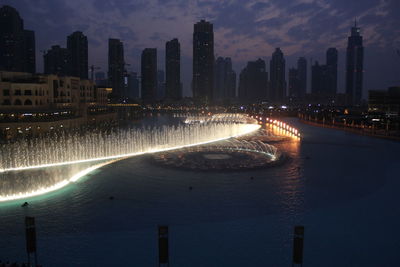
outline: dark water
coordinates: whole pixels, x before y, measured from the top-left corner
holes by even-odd
[[[223,173],[183,171],[161,167],[144,157],[132,158],[104,167],[65,189],[49,195],[29,200],[29,208],[20,208],[21,201],[0,205],[0,260],[22,261],[26,259],[25,251],[23,219],[25,215],[36,216],[39,260],[44,266],[157,266],[157,224],[168,224],[170,228],[170,240],[171,266],[290,266],[293,226],[299,224],[305,225],[304,266],[397,266],[400,245],[400,193],[400,144],[392,142],[299,124],[296,120],[291,120],[304,136],[301,142],[291,141],[279,144],[280,148],[288,153],[291,158],[285,164],[267,169]],[[115,200],[108,200],[109,196],[114,196]]]

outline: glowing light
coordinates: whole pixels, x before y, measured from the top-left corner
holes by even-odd
[[[0,173],[5,172],[17,171],[35,169],[52,167],[68,165],[80,163],[83,163],[99,161],[112,160],[121,158],[130,157],[152,153],[161,152],[180,149],[183,148],[200,145],[207,144],[224,140],[248,134],[257,130],[262,126],[254,124],[247,124],[241,133],[236,135],[230,135],[222,138],[214,139],[202,142],[185,145],[166,148],[158,149],[150,149],[146,151],[130,153],[96,158],[87,159],[72,161],[54,163],[31,166],[17,167],[14,168],[0,169]]]
[[[44,194],[61,189],[71,183],[73,183],[77,181],[81,178],[93,171],[104,166],[112,163],[118,160],[112,160],[114,161],[110,161],[92,166],[79,172],[68,179],[51,186],[41,188],[37,190],[23,193],[21,192],[17,194],[0,196],[0,202],[2,202],[32,197]]]

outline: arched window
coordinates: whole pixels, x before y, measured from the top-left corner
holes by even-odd
[[[14,102],[14,105],[22,105],[22,103],[20,99],[16,99]]]
[[[5,99],[3,102],[3,105],[11,105],[11,103],[9,99]]]
[[[32,101],[30,99],[26,99],[24,103],[24,105],[32,105]]]

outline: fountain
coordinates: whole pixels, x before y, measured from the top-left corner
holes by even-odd
[[[79,132],[65,132],[41,138],[26,140],[19,140],[15,142],[1,145],[0,160],[0,201],[4,201],[29,197],[56,190],[78,180],[81,177],[98,168],[124,158],[156,152],[173,150],[210,143],[248,134],[254,132],[260,128],[258,124],[253,124],[251,119],[244,115],[231,115],[227,116],[219,116],[218,119],[208,121],[204,123],[186,124],[181,124],[177,126],[169,126],[146,128],[112,129],[105,130],[89,131],[83,134]]]

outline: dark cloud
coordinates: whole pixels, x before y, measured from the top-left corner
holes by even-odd
[[[324,62],[323,57],[327,47],[336,46],[339,50],[339,56],[343,65],[346,42],[354,19],[358,19],[366,45],[366,71],[375,71],[374,75],[366,75],[366,86],[386,87],[385,80],[395,80],[393,71],[387,69],[397,68],[393,60],[394,56],[388,52],[400,47],[400,0],[394,0],[267,0],[116,0],[0,0],[0,5],[7,4],[15,7],[20,13],[25,22],[25,28],[36,31],[39,70],[42,63],[40,50],[46,50],[56,43],[65,46],[66,36],[76,30],[81,30],[88,36],[92,58],[100,62],[107,62],[107,41],[109,37],[119,38],[123,41],[127,57],[137,71],[139,67],[141,49],[148,47],[163,48],[166,40],[176,36],[181,40],[182,50],[185,88],[190,89],[191,54],[192,50],[191,46],[193,23],[203,18],[214,22],[216,53],[232,57],[238,72],[250,60],[271,55],[275,47],[281,47],[287,57],[288,67],[295,63],[298,56],[306,55]],[[387,63],[391,68],[372,68]],[[160,53],[161,62],[164,55]]]

